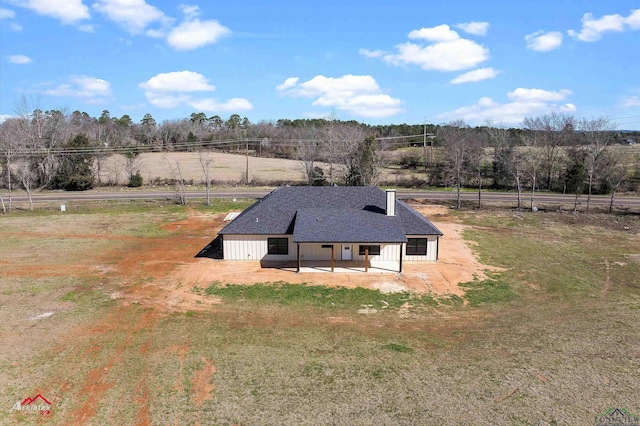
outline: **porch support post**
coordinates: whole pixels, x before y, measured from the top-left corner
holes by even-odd
[[[297,243],[297,271],[299,274],[301,267],[301,260],[300,247],[300,243]]]
[[[369,245],[365,246],[365,272],[368,272],[368,268],[369,254]]]
[[[402,273],[403,257],[403,255],[404,243],[401,243],[400,245],[400,249],[399,266],[399,273]]]
[[[331,248],[331,272],[334,272],[334,266],[335,260],[334,251],[335,245],[332,245]]]

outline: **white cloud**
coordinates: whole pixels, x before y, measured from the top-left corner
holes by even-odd
[[[9,62],[15,64],[27,64],[33,61],[26,55],[11,55],[9,58]]]
[[[182,11],[185,16],[185,20],[190,20],[194,19],[198,16],[200,15],[200,10],[199,6],[195,5],[188,5],[184,4],[179,6],[180,10]]]
[[[152,23],[157,22],[163,26],[169,25],[173,20],[168,17],[159,9],[147,3],[143,0],[98,0],[93,4],[93,8],[103,14],[110,20],[118,24],[130,33],[135,34],[141,33]]]
[[[172,29],[167,38],[169,45],[179,50],[190,50],[216,43],[220,38],[231,33],[229,29],[223,26],[215,20],[209,20],[201,21],[197,18],[183,23]]]
[[[409,33],[408,37],[411,39],[418,39],[430,41],[435,42],[444,42],[458,40],[460,37],[457,32],[451,30],[448,25],[445,24],[430,28],[423,28],[419,30],[414,30]]]
[[[636,107],[640,106],[640,96],[629,96],[623,98],[623,107]]]
[[[151,92],[187,92],[210,91],[214,91],[215,87],[209,84],[207,79],[203,75],[196,72],[188,71],[180,71],[176,72],[161,73],[140,84],[139,87]]]
[[[447,42],[441,42],[427,46],[423,46],[412,43],[406,43],[397,46],[398,50],[398,54],[388,54],[383,57],[386,62],[396,65],[411,64],[417,65],[426,70],[449,71],[457,71],[472,68],[485,61],[489,58],[489,50],[471,40],[463,39]]]
[[[490,25],[488,22],[480,22],[472,21],[474,22],[463,23],[457,24],[456,27],[470,34],[482,36],[486,35]]]
[[[401,112],[400,101],[382,92],[374,78],[368,75],[347,75],[336,78],[319,75],[303,83],[298,83],[298,78],[290,78],[276,88],[291,97],[316,98],[311,105],[334,108],[345,111],[357,116],[371,118],[382,118],[391,116]]]
[[[44,94],[52,96],[78,97],[86,100],[91,103],[100,103],[105,102],[111,98],[111,85],[108,81],[94,77],[83,75],[71,76],[68,83],[61,84],[52,89],[45,90]]]
[[[16,16],[14,11],[0,7],[0,21],[6,19],[12,19]],[[9,28],[13,31],[19,31],[23,30],[21,25],[14,22],[9,22],[8,24]]]
[[[95,29],[93,25],[80,25],[79,27],[78,25],[78,30],[83,32],[90,33],[94,33],[95,31]]]
[[[631,11],[630,15],[626,18],[626,23],[632,30],[636,30],[640,29],[640,9],[636,9],[636,10]]]
[[[165,29],[148,29],[145,31],[145,35],[149,37],[156,38],[165,38],[167,34],[167,33]]]
[[[241,98],[233,98],[225,102],[219,102],[212,98],[206,98],[208,99],[192,100],[189,104],[197,110],[208,111],[221,111],[225,112],[249,110],[253,108],[252,104],[248,100]]]
[[[0,114],[0,124],[1,124],[5,121],[9,119],[13,118],[16,116],[5,114]]]
[[[627,30],[636,30],[640,29],[640,9],[630,11],[629,16],[625,17],[619,14],[606,15],[600,18],[595,19],[591,13],[584,14],[582,20],[582,27],[580,32],[569,30],[567,34],[581,41],[588,42],[593,42],[599,40],[605,33],[612,32],[623,32]]]
[[[457,77],[450,81],[451,84],[459,84],[471,82],[476,82],[489,79],[495,78],[499,72],[491,67],[486,68],[482,68],[467,72]]]
[[[296,85],[300,78],[296,77],[291,77],[286,79],[283,83],[277,86],[276,88],[278,91],[282,91],[290,88]]]
[[[439,114],[437,118],[445,120],[463,119],[471,123],[480,123],[488,119],[497,122],[512,124],[519,124],[526,116],[539,115],[554,111],[570,113],[578,110],[573,103],[552,103],[559,101],[564,101],[572,92],[568,90],[551,91],[539,89],[518,88],[506,95],[512,102],[500,103],[489,97],[480,98],[474,105],[462,107],[450,112]]]
[[[379,58],[383,57],[386,53],[385,51],[380,50],[370,51],[372,50],[362,48],[357,52],[362,55],[369,58]]]
[[[145,90],[145,95],[148,101],[153,105],[160,108],[173,108],[182,105],[188,105],[195,109],[203,111],[216,111],[220,112],[248,110],[253,108],[252,104],[247,100],[242,98],[233,98],[225,102],[220,102],[212,98],[195,98],[192,93],[201,92],[210,92],[215,90],[215,86],[211,85],[206,77],[196,72],[188,71],[180,71],[158,74],[145,82],[139,84],[139,87]]]
[[[11,10],[3,8],[0,8],[0,20],[5,19],[11,19],[15,18],[15,12]]]
[[[558,91],[549,91],[541,89],[534,89],[518,88],[513,91],[508,93],[507,96],[511,99],[515,101],[533,102],[540,101],[558,101],[563,100],[573,93],[569,90],[565,89]]]
[[[369,57],[378,57],[390,64],[398,66],[405,65],[416,65],[425,70],[450,71],[458,71],[472,68],[489,59],[489,49],[469,39],[461,38],[457,32],[452,30],[448,25],[439,25],[439,26],[410,31],[408,37],[417,42],[406,42],[396,46],[397,53],[387,53],[377,50],[360,49],[360,54]],[[424,40],[426,43],[419,42]]]
[[[40,15],[51,17],[59,20],[64,24],[73,24],[79,21],[90,18],[89,10],[87,6],[82,3],[82,0],[17,0],[14,5],[30,9]]]
[[[557,31],[553,31],[545,32],[541,30],[525,36],[525,39],[527,43],[527,48],[537,51],[544,52],[553,50],[560,47],[562,44],[563,38],[563,34]]]

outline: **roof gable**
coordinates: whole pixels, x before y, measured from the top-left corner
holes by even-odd
[[[328,209],[301,209],[297,211],[293,236],[293,242],[340,243],[365,243],[369,242],[390,243],[399,243],[408,241],[398,218],[366,210],[350,209]]]

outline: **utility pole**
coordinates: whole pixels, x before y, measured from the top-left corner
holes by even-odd
[[[426,140],[427,136],[426,129],[426,122],[427,124],[426,117],[424,119],[423,142],[424,158],[424,163],[425,173],[427,173],[427,155]]]
[[[246,142],[246,162],[245,181],[246,185],[249,185],[249,143],[247,139]]]

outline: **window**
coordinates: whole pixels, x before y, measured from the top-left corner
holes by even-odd
[[[406,255],[427,255],[427,238],[409,238],[406,248]]]
[[[268,255],[288,255],[288,238],[268,238]]]
[[[359,255],[365,256],[365,250],[368,246],[369,250],[369,255],[379,255],[380,253],[380,245],[360,245],[359,248]]]

